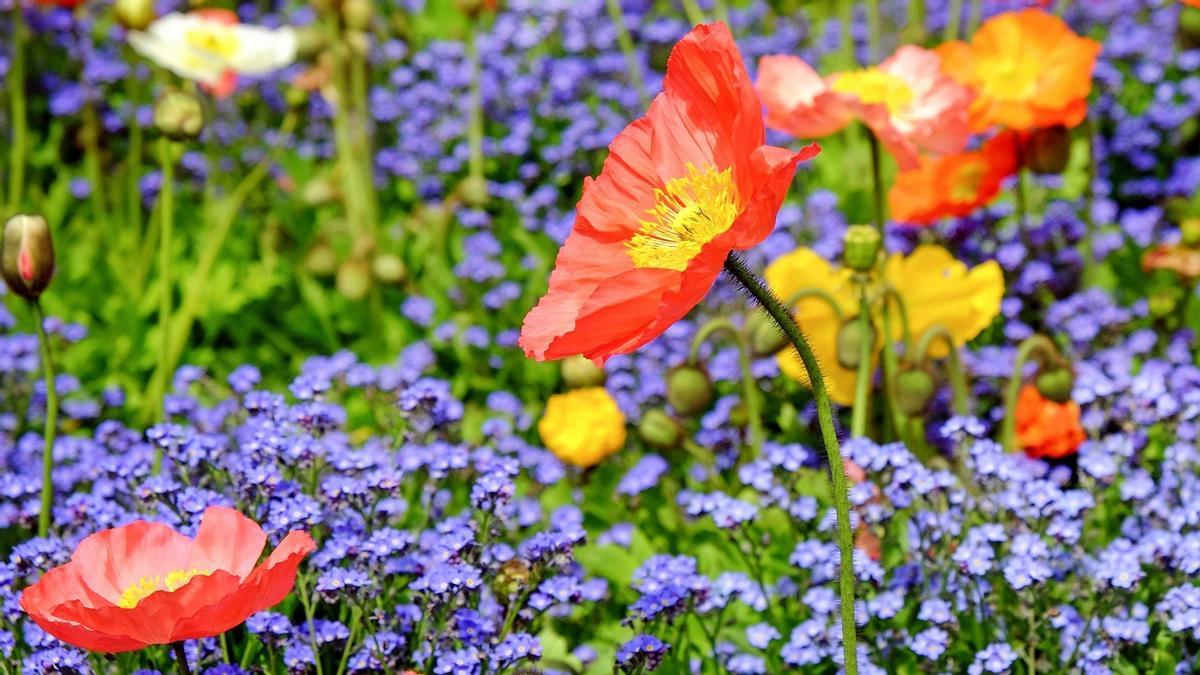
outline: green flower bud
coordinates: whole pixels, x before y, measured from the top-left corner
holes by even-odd
[[[531,570],[529,564],[519,558],[513,558],[502,565],[493,582],[493,590],[496,596],[503,598],[512,597],[527,587],[531,576]]]
[[[300,108],[308,102],[311,94],[305,89],[295,86],[289,86],[285,93],[285,99],[289,108]]]
[[[663,450],[678,447],[683,435],[683,426],[662,409],[654,408],[645,412],[638,424],[638,432],[646,444],[653,448]]]
[[[897,405],[905,415],[912,417],[923,415],[936,390],[936,383],[931,373],[924,369],[917,368],[903,371],[896,375],[895,385],[898,400]]]
[[[745,427],[749,422],[749,414],[743,402],[739,401],[733,405],[729,411],[728,416],[729,424],[734,427],[739,428]]]
[[[1192,49],[1200,47],[1200,8],[1196,8],[1188,6],[1184,6],[1180,8],[1179,19],[1179,27],[1181,42],[1181,46],[1185,49]]]
[[[1063,125],[1054,126],[1036,129],[1025,142],[1022,150],[1025,166],[1034,172],[1040,174],[1059,174],[1067,167],[1070,157],[1072,139],[1070,131]]]
[[[204,125],[204,114],[202,105],[198,98],[190,93],[175,89],[168,89],[161,94],[154,107],[153,114],[153,122],[156,129],[170,140],[181,141],[194,139],[200,135]]]
[[[371,0],[343,0],[342,7],[342,14],[345,25],[352,30],[363,31],[368,30],[374,13]]]
[[[1180,223],[1181,243],[1185,246],[1192,248],[1200,248],[1200,218],[1189,218],[1184,220]]]
[[[844,249],[843,260],[846,267],[852,270],[860,272],[868,272],[874,269],[882,244],[881,234],[873,227],[868,225],[852,225],[847,230],[844,236]]]
[[[747,328],[751,350],[755,356],[769,356],[777,353],[790,343],[788,339],[771,317],[764,312],[753,312],[747,320]]]
[[[39,215],[17,214],[5,223],[2,246],[0,252],[1,269],[5,281],[11,291],[29,300],[37,300],[50,283],[55,267],[55,259],[50,230],[47,221]]]
[[[457,185],[457,193],[460,199],[466,204],[474,208],[479,208],[485,205],[489,198],[488,185],[486,179],[476,176],[468,176]]]
[[[361,300],[367,296],[372,286],[372,279],[369,265],[364,260],[352,258],[344,262],[337,271],[336,286],[339,292],[349,300]]]
[[[331,276],[337,272],[338,264],[337,255],[327,242],[322,241],[317,243],[309,250],[304,259],[304,267],[306,271],[316,276],[323,277]]]
[[[1071,400],[1074,381],[1074,376],[1069,368],[1058,366],[1052,366],[1039,371],[1035,378],[1035,386],[1043,397],[1056,403],[1062,404]]]
[[[844,323],[837,336],[837,359],[840,366],[849,370],[855,370],[859,365],[863,340],[869,340],[873,346],[876,339],[875,331],[872,325],[867,334],[863,336],[863,330],[857,318],[851,318]]]
[[[602,386],[606,379],[606,371],[602,368],[597,366],[589,359],[580,355],[575,355],[562,360],[560,366],[562,377],[569,388],[585,388]]]
[[[1157,318],[1164,318],[1174,312],[1178,302],[1178,293],[1171,289],[1165,289],[1151,294],[1147,299],[1148,303],[1148,309],[1151,315]]]
[[[678,414],[686,416],[693,416],[707,409],[712,403],[714,396],[713,386],[706,372],[697,366],[683,365],[672,370],[667,377],[667,401]]]
[[[154,0],[116,0],[113,7],[117,22],[127,30],[136,31],[143,31],[156,19],[155,4]]]
[[[372,262],[372,270],[376,279],[385,284],[398,284],[405,278],[406,270],[404,263],[399,256],[391,253],[382,253],[375,256]]]

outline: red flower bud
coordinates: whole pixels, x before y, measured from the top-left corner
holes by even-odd
[[[0,270],[9,289],[28,300],[36,300],[49,284],[54,272],[55,263],[53,247],[49,227],[45,219],[36,215],[19,214],[9,219],[5,225],[0,253]]]

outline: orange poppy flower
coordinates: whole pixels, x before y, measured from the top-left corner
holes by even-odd
[[[1144,253],[1142,259],[1142,266],[1145,271],[1151,271],[1161,269],[1171,270],[1188,279],[1195,279],[1200,278],[1200,248],[1179,244],[1160,245]]]
[[[973,131],[983,131],[995,125],[1021,130],[1058,125],[1074,127],[1085,117],[1092,84],[1092,73],[1102,45],[1094,40],[1078,36],[1058,17],[1036,8],[1001,14],[986,21],[974,35],[969,43],[954,41],[940,45],[936,50],[947,73],[956,80],[973,88],[977,95],[971,107],[971,126]]]
[[[62,641],[86,650],[114,653],[218,635],[244,622],[249,616],[278,604],[292,589],[298,565],[316,547],[311,537],[302,531],[291,531],[261,565],[255,567],[267,539],[259,525],[230,508],[208,507],[194,541],[163,524],[140,521],[94,534],[81,541],[69,562],[45,573],[38,582],[23,591],[19,605],[41,628]]]
[[[999,193],[1002,181],[1019,168],[1013,134],[1002,134],[987,141],[980,150],[941,157],[923,157],[917,169],[899,173],[889,192],[889,209],[896,221],[924,225],[930,225],[945,217],[959,217],[968,215],[993,200]]]
[[[1200,8],[1200,0],[1181,0],[1185,4],[1193,7]]]
[[[777,212],[798,164],[820,152],[815,144],[797,152],[765,144],[761,106],[729,29],[722,23],[697,26],[676,45],[668,61],[663,91],[652,103],[646,116],[632,123],[615,138],[599,177],[586,180],[574,227],[558,255],[547,293],[525,318],[519,342],[528,356],[542,361],[581,354],[601,364],[610,356],[629,352],[650,341],[688,313],[708,293],[730,251],[747,249],[761,242],[773,229]]]
[[[973,94],[943,72],[940,60],[934,52],[912,45],[905,45],[876,67],[834,74],[823,79],[802,59],[789,55],[764,56],[760,61],[756,85],[767,109],[767,125],[801,138],[813,138],[833,134],[857,118],[866,124],[904,169],[917,168],[920,149],[936,153],[953,153],[962,150],[968,138],[968,109]]]
[[[1015,423],[1018,443],[1031,458],[1062,458],[1075,453],[1086,437],[1080,421],[1080,407],[1073,401],[1060,404],[1044,398],[1034,385],[1025,385],[1022,389],[1017,402]]]

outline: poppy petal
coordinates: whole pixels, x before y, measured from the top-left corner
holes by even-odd
[[[118,602],[125,590],[144,579],[161,574],[162,570],[185,569],[193,541],[164,524],[138,521],[133,523],[93,534],[83,540],[72,555],[72,562],[80,567],[81,578],[98,594],[114,605]]]
[[[222,570],[243,578],[254,568],[266,543],[266,535],[258,524],[235,510],[227,507],[211,506],[205,510],[186,565],[183,569],[211,571]]]

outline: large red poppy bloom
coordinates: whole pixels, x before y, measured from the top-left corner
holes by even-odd
[[[761,105],[729,29],[722,23],[697,26],[675,46],[668,61],[663,90],[652,103],[646,116],[633,122],[614,139],[599,177],[586,180],[574,227],[558,255],[547,293],[525,319],[519,342],[527,355],[542,361],[581,354],[599,363],[616,354],[627,353],[650,341],[689,312],[707,294],[730,251],[746,249],[764,240],[774,227],[776,215],[798,163],[820,152],[815,144],[797,152],[765,144]]]
[[[292,590],[298,565],[316,546],[306,532],[291,531],[261,565],[256,566],[267,538],[258,524],[230,508],[208,507],[194,541],[163,524],[142,521],[92,534],[79,544],[68,563],[48,571],[37,583],[23,591],[20,607],[46,632],[76,647],[101,652],[125,652],[150,646],[218,635],[244,622],[248,617],[280,602]]]

